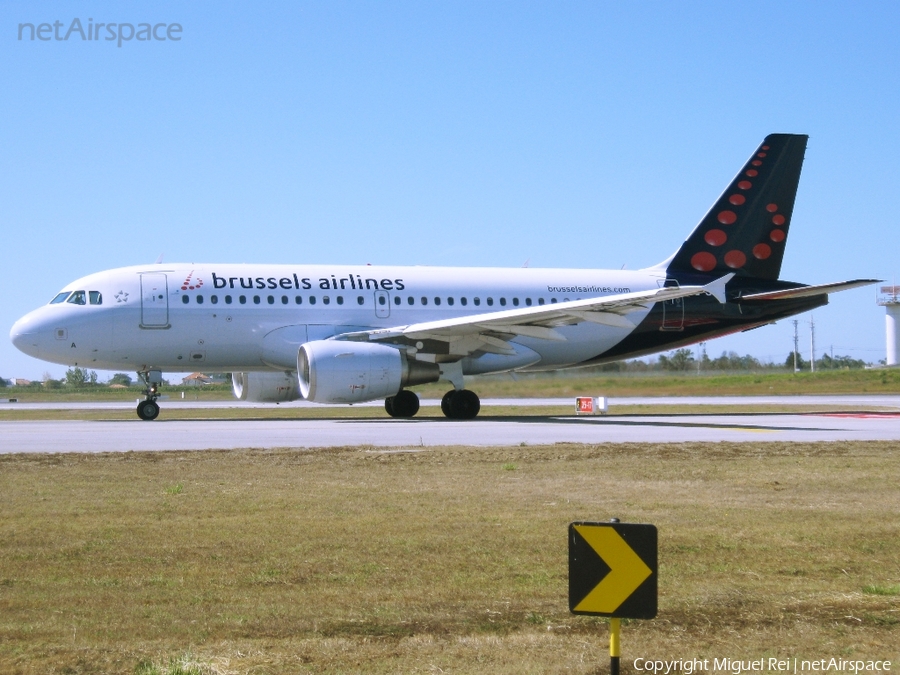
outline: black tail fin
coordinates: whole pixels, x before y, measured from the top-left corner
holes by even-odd
[[[808,136],[804,135],[774,134],[768,136],[666,266],[668,272],[706,273],[717,275],[733,272],[739,275],[772,280],[778,279],[780,271]]]

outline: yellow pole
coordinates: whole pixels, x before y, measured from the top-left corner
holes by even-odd
[[[620,618],[610,618],[610,675],[619,675],[620,649]]]

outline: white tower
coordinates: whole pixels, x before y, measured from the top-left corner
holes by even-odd
[[[878,300],[878,304],[886,307],[886,365],[891,366],[900,365],[898,361],[898,353],[900,353],[900,286],[881,286]]]

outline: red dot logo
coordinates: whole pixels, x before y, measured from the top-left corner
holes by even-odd
[[[750,177],[755,177],[758,175],[758,171],[754,169],[750,169],[745,172],[745,176],[746,175]]]
[[[746,256],[742,251],[735,250],[727,252],[724,258],[726,265],[734,269],[737,269],[744,266],[746,262]]]
[[[730,225],[736,222],[737,218],[736,214],[732,211],[728,210],[720,211],[717,217],[719,222],[725,225]]]
[[[182,285],[181,290],[188,290],[187,286],[183,286]]]
[[[761,147],[762,150],[766,150],[766,151],[770,149],[769,146],[764,145],[764,146]]]
[[[753,184],[749,181],[740,181],[737,185],[738,188],[742,190],[747,190],[751,188]]]
[[[757,157],[762,158],[764,158],[768,155],[764,152],[759,152],[761,153],[757,153]]]
[[[744,196],[739,194],[734,194],[729,197],[729,202],[733,205],[738,206],[744,204],[746,200]]]
[[[776,226],[780,226],[784,224],[786,219],[783,215],[779,214],[774,216],[773,215],[772,221]]]
[[[758,167],[762,165],[763,164],[762,161],[758,160],[754,160],[750,163],[754,166]]]
[[[706,272],[713,270],[716,266],[716,259],[711,253],[705,252],[700,252],[691,257],[691,262],[692,266],[699,271]]]
[[[774,242],[781,242],[785,240],[786,236],[785,232],[782,230],[772,230],[769,235],[770,239]]]
[[[705,234],[704,238],[707,243],[712,246],[720,246],[727,241],[727,236],[725,232],[719,229],[712,229]]]
[[[771,254],[771,247],[764,243],[762,243],[755,246],[752,250],[753,255],[758,259],[763,260],[767,259]]]
[[[766,206],[766,210],[772,213],[776,212],[778,210],[778,206],[773,203],[771,203]]]

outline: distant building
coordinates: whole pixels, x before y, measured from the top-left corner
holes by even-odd
[[[197,372],[183,378],[182,385],[187,386],[200,386],[212,383],[212,378],[202,373]]]
[[[19,378],[10,381],[15,386],[27,386],[32,384],[32,381],[25,379]]]

